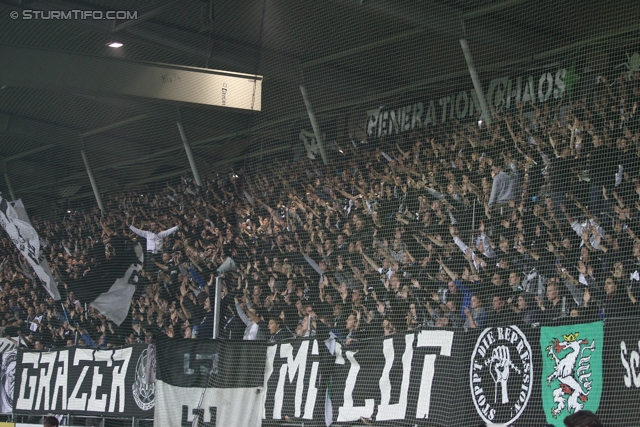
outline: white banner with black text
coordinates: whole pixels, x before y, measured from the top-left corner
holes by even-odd
[[[261,407],[262,401],[261,388],[188,388],[173,386],[158,379],[156,383],[156,398],[158,403],[155,410],[155,425],[165,427],[190,427],[194,425],[212,426],[229,426],[260,427],[262,415]]]

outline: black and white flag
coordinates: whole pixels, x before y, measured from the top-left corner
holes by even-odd
[[[77,299],[82,303],[87,303],[96,309],[119,326],[123,323],[129,312],[131,301],[136,289],[143,263],[143,253],[141,245],[119,236],[112,236],[110,244],[115,248],[115,256],[103,262],[96,268],[88,273],[84,277],[68,282],[69,288],[74,292]]]
[[[212,340],[168,339],[157,342],[157,367],[155,419],[155,426],[170,427],[189,427],[193,425],[260,427],[262,418],[264,364],[266,347],[264,343],[257,342],[247,343],[228,343]]]
[[[59,300],[60,297],[55,280],[52,275],[48,264],[41,251],[40,238],[28,219],[24,206],[20,200],[11,202],[0,196],[0,223],[20,252],[25,257],[48,292],[54,300]]]

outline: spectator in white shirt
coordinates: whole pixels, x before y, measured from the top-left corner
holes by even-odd
[[[257,340],[263,338],[258,336],[259,326],[260,319],[254,311],[254,309],[248,307],[246,312],[237,297],[234,297],[236,311],[239,317],[246,326],[243,336],[243,340]]]
[[[163,248],[163,242],[164,238],[174,233],[179,230],[179,226],[174,227],[163,231],[161,231],[159,226],[155,222],[151,222],[151,229],[154,231],[147,231],[136,228],[133,224],[129,226],[130,230],[136,234],[140,236],[145,238],[147,242],[147,252],[154,254],[161,253]]]

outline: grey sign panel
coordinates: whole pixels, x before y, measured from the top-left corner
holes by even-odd
[[[30,87],[79,93],[127,95],[199,104],[203,104],[244,110],[261,111],[261,101],[262,76],[166,64],[141,62],[22,47],[0,45],[0,57],[7,59],[0,62],[0,84],[21,87]]]

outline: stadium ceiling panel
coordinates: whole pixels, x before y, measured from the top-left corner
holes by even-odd
[[[0,45],[0,57],[12,59],[0,62],[0,81],[10,86],[45,88],[50,90],[69,91],[92,94],[126,95],[247,110],[260,111],[261,76],[190,67],[180,67],[166,64],[137,62],[111,58],[104,58],[22,47]]]

